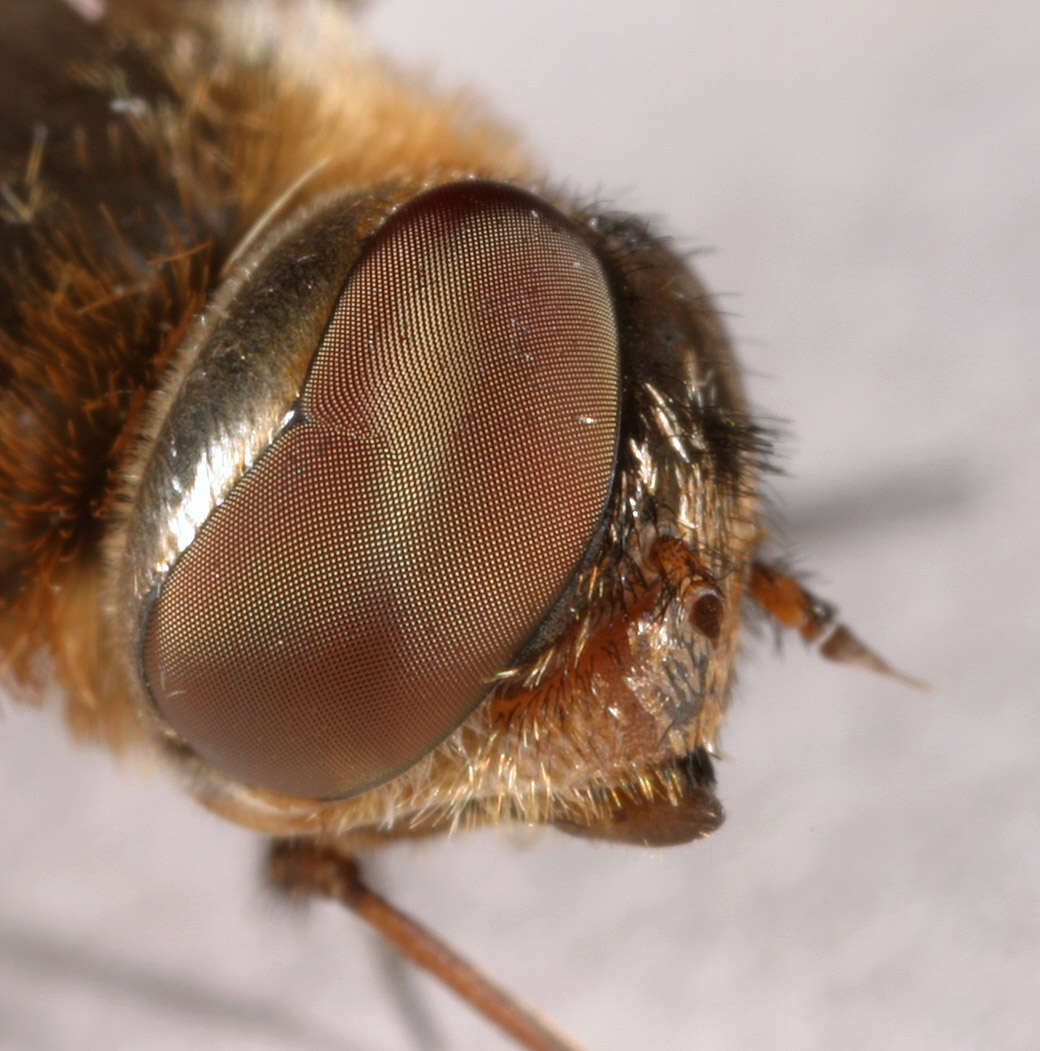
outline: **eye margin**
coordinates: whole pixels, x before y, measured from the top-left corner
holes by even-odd
[[[530,681],[544,651],[552,647],[596,599],[597,564],[639,561],[640,555],[630,550],[627,541],[642,526],[657,524],[654,505],[640,509],[649,518],[637,523],[627,500],[625,480],[637,477],[641,468],[633,449],[645,447],[657,463],[675,463],[673,470],[687,470],[691,464],[703,463],[711,470],[726,500],[736,506],[757,497],[756,478],[773,471],[773,431],[752,416],[731,341],[713,304],[711,294],[691,266],[643,217],[549,194],[548,198],[576,227],[604,268],[618,324],[621,395],[613,486],[600,525],[585,558],[541,626],[518,654],[513,668],[501,678],[503,683]],[[687,436],[697,436],[698,445],[686,445],[678,458],[654,420],[664,400]],[[722,572],[742,571],[744,566],[721,549],[709,553]],[[672,493],[673,505],[663,509],[670,514],[680,499]]]

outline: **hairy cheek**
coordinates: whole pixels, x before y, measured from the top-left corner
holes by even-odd
[[[554,666],[535,686],[502,688],[488,701],[500,753],[516,755],[517,774],[530,778],[550,777],[554,790],[608,780],[612,771],[627,771],[656,762],[671,752],[665,740],[669,718],[662,700],[652,691],[639,690],[632,672],[643,662],[646,631],[654,626],[660,599],[660,587],[648,588],[633,604],[601,612],[594,629],[586,634],[579,625],[557,642]]]

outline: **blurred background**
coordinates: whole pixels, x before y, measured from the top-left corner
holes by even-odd
[[[716,770],[729,821],[710,841],[656,852],[588,845],[551,833],[488,833],[385,853],[369,866],[373,883],[592,1049],[1033,1049],[1040,964],[1040,839],[1036,667],[1040,580],[1037,455],[1040,114],[1040,16],[1030,2],[694,2],[587,3],[382,0],[364,13],[371,35],[401,60],[428,68],[442,85],[468,83],[514,126],[566,187],[651,216],[684,250],[710,250],[697,264],[726,311],[758,410],[788,423],[771,492],[784,509],[787,550],[813,583],[886,658],[935,684],[929,695],[762,640],[747,655]],[[56,714],[6,708],[0,727],[0,1048],[419,1049],[509,1046],[438,987],[398,965],[352,918],[331,907],[289,908],[260,887],[256,838],[207,814],[161,778],[67,744]]]

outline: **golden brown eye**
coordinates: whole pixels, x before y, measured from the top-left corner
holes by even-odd
[[[292,418],[204,523],[165,578],[143,627],[143,671],[152,699],[167,722],[193,750],[240,782],[293,795],[327,798],[354,793],[397,774],[433,747],[469,713],[550,610],[594,538],[611,489],[618,422],[618,339],[610,292],[598,259],[567,220],[532,195],[496,184],[465,182],[429,191],[395,214],[371,240],[346,282],[313,361]]]

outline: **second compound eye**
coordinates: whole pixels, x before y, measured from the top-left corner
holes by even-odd
[[[198,754],[241,783],[302,797],[332,798],[360,791],[400,773],[442,740],[481,701],[491,682],[542,623],[595,536],[612,488],[619,413],[618,338],[610,291],[598,260],[572,225],[547,204],[517,189],[466,181],[431,190],[397,212],[373,238],[347,280],[305,382],[297,414],[212,513],[166,576],[144,624],[141,658],[149,696],[172,729]]]

